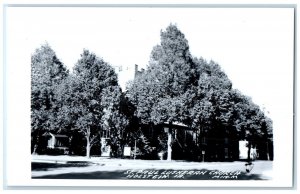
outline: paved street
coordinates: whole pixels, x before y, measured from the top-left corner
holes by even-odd
[[[84,157],[60,156],[42,156],[34,155],[32,158],[32,178],[75,179],[173,179],[206,180],[216,179],[243,180],[253,180],[272,179],[272,161],[255,161],[250,173],[246,173],[245,162],[238,161],[234,162],[197,162],[175,161],[143,160],[121,159],[113,159],[94,157],[88,159]]]

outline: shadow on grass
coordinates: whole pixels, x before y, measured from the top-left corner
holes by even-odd
[[[71,161],[73,162],[67,162],[66,164],[56,163],[44,163],[32,162],[31,165],[31,170],[34,171],[47,171],[51,169],[61,168],[70,167],[85,167],[90,165],[90,163],[88,162],[82,161],[84,162],[75,162]]]
[[[140,171],[134,170],[135,171],[127,170],[105,171],[99,171],[84,173],[68,173],[53,175],[49,175],[38,177],[33,177],[33,179],[116,179],[137,180],[264,180],[261,175],[257,174],[253,174],[239,171],[231,172],[229,175],[228,173],[216,170],[209,170],[205,169],[199,170],[163,170],[145,169]]]

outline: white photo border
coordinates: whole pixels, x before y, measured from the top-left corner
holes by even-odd
[[[31,176],[31,169],[27,162],[30,161],[30,149],[28,149],[29,134],[19,132],[21,125],[30,126],[30,116],[27,111],[31,109],[29,100],[16,102],[23,96],[30,96],[30,81],[28,84],[28,74],[30,78],[30,69],[27,65],[14,73],[15,68],[21,66],[15,65],[11,66],[10,61],[12,52],[8,52],[13,48],[6,39],[10,37],[10,33],[6,31],[9,24],[7,14],[9,8],[46,7],[81,7],[85,8],[90,7],[128,8],[134,7],[137,8],[147,7],[158,8],[228,8],[266,8],[293,9],[296,16],[298,7],[294,4],[215,4],[147,4],[28,4],[8,4],[4,5],[4,32],[4,42],[3,46],[4,66],[3,70],[4,80],[4,121],[3,140],[4,150],[3,154],[4,164],[4,184],[6,188],[11,189],[33,188],[48,189],[55,189],[66,188],[75,189],[80,187],[87,189],[99,189],[104,188],[113,189],[117,187],[126,189],[131,188],[149,189],[156,188],[186,188],[209,189],[254,189],[261,188],[290,189],[295,187],[296,165],[296,122],[295,120],[296,106],[296,40],[297,28],[295,16],[294,21],[294,45],[293,74],[294,78],[293,87],[293,116],[292,121],[293,129],[289,132],[293,136],[287,138],[293,142],[286,142],[292,149],[292,158],[287,158],[290,177],[284,186],[278,182],[268,184],[273,181],[222,181],[213,181],[185,180],[181,181],[169,180],[164,181],[165,186],[159,187],[162,181],[148,180],[76,180],[72,179],[66,180],[32,179],[28,176],[28,172]],[[11,174],[13,168],[19,170],[25,166],[15,167],[7,167],[16,160],[21,161],[26,163],[25,168],[29,167],[25,173],[27,177],[16,177],[15,174]],[[17,150],[11,145],[17,143],[25,146],[21,147],[26,149],[21,151]],[[26,58],[23,53],[13,53],[22,59]],[[21,123],[15,121],[16,118],[23,118]],[[20,154],[18,156],[12,155],[8,155],[8,152]],[[26,63],[30,65],[30,57],[27,58]],[[24,158],[25,156],[29,157],[29,160]],[[15,81],[16,77],[20,81]],[[23,79],[26,79],[25,83]]]

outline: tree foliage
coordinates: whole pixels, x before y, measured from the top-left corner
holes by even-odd
[[[67,77],[68,73],[67,69],[57,57],[55,53],[49,45],[46,44],[41,46],[41,48],[36,49],[35,53],[31,56],[31,96],[32,126],[32,130],[37,130],[41,128],[45,130],[49,130],[53,129],[50,120],[54,115],[57,110],[56,107],[56,96],[53,94],[58,85]]]
[[[142,76],[137,77],[129,89],[128,96],[136,107],[136,115],[140,118],[142,123],[148,123],[150,122],[158,124],[158,123],[179,121],[183,120],[185,108],[183,97],[190,87],[196,84],[195,77],[195,68],[193,64],[187,40],[185,38],[184,34],[181,33],[175,25],[170,25],[166,30],[161,32],[161,44],[154,47],[154,48],[151,54],[149,65],[147,69]]]

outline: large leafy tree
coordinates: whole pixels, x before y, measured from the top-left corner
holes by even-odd
[[[193,61],[195,64],[198,76],[198,80],[197,85],[190,87],[184,98],[185,99],[186,113],[184,123],[196,130],[199,135],[200,141],[198,147],[201,151],[206,151],[210,154],[208,147],[212,150],[216,150],[218,148],[211,148],[212,146],[216,145],[216,142],[208,142],[212,145],[208,146],[206,139],[208,138],[214,141],[218,141],[223,138],[224,140],[225,131],[230,129],[229,119],[231,118],[233,101],[231,99],[231,94],[232,86],[231,82],[226,75],[221,69],[219,65],[213,61],[208,62],[201,58],[194,58]]]
[[[140,119],[141,123],[152,123],[156,124],[163,123],[168,123],[172,125],[173,122],[183,122],[185,114],[184,113],[186,108],[184,104],[184,97],[189,88],[197,84],[196,71],[189,49],[188,42],[185,38],[184,34],[180,32],[176,25],[170,24],[166,30],[161,32],[161,43],[153,48],[150,59],[149,66],[142,76],[137,77],[129,89],[128,96],[136,107],[136,114]],[[168,160],[171,160],[171,128],[168,135]]]
[[[149,64],[146,70],[141,76],[137,76],[128,89],[127,95],[136,108],[135,114],[139,119],[142,124],[158,124],[167,123],[171,124],[175,122],[181,122],[200,131],[199,135],[204,136],[203,131],[214,138],[224,133],[239,134],[239,139],[247,139],[251,143],[255,138],[263,136],[269,129],[271,125],[260,110],[258,106],[251,102],[251,100],[232,89],[232,83],[217,63],[212,61],[208,62],[201,58],[193,58],[190,53],[188,43],[183,33],[180,32],[176,25],[170,24],[165,31],[161,31],[161,42],[153,48],[150,58]],[[168,159],[171,159],[171,135],[169,132],[168,137]],[[263,135],[260,132],[261,125],[265,126]],[[225,138],[221,136],[217,138]]]
[[[273,138],[272,123],[271,119],[266,116],[264,112],[260,108],[260,107],[253,103],[250,98],[243,95],[238,92],[235,97],[235,101],[234,108],[237,114],[237,118],[234,122],[237,131],[239,135],[240,139],[244,139],[248,141],[248,160],[250,160],[250,150],[252,146],[254,147],[258,146],[262,143],[267,143]],[[267,156],[269,154],[269,150],[265,150]],[[269,144],[263,146],[262,150],[266,146]],[[269,156],[266,157],[269,159]]]
[[[38,152],[38,146],[40,143],[39,139],[42,134],[41,131],[48,131],[56,129],[56,118],[58,111],[59,107],[57,101],[57,96],[55,95],[55,91],[58,86],[68,75],[68,71],[64,65],[57,57],[54,51],[48,44],[43,44],[40,48],[36,49],[31,58],[31,128],[33,140],[34,148],[34,153]]]
[[[190,103],[187,105],[192,106],[189,119],[192,121],[192,126],[198,126],[200,129],[202,138],[208,136],[212,139],[219,139],[231,137],[235,139],[243,139],[248,141],[248,159],[250,159],[250,150],[251,146],[257,146],[257,141],[268,141],[268,138],[272,137],[272,122],[263,112],[258,105],[254,104],[250,98],[242,94],[237,90],[232,89],[232,83],[221,69],[219,65],[212,61],[208,63],[202,59],[194,59],[197,65],[198,71],[200,75],[199,78],[198,86],[195,91],[191,93]]]
[[[86,156],[90,158],[90,149],[99,139],[100,132],[103,126],[103,116],[108,114],[109,115],[105,122],[109,124],[110,127],[111,120],[116,121],[117,128],[125,123],[116,112],[117,108],[116,107],[119,102],[121,91],[118,85],[118,80],[113,68],[107,63],[93,53],[87,50],[84,50],[81,57],[75,65],[73,72],[57,91],[61,104],[60,124],[64,129],[77,130],[83,134],[86,140]]]

